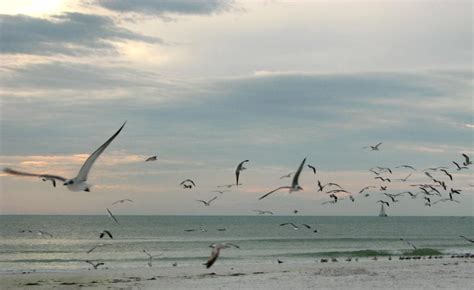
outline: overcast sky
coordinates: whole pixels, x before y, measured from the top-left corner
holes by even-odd
[[[421,191],[409,184],[431,182],[421,170],[436,166],[447,166],[454,177],[454,182],[441,172],[433,172],[434,177],[463,192],[453,198],[461,202],[442,202],[428,208],[420,196],[415,200],[406,195],[387,209],[388,215],[472,215],[474,207],[472,169],[457,171],[452,161],[463,162],[462,152],[474,157],[473,142],[472,1],[233,1],[213,0],[185,1],[126,0],[42,1],[19,0],[0,3],[0,62],[1,128],[0,167],[74,177],[85,159],[127,120],[125,128],[96,163],[90,175],[91,192],[71,192],[61,185],[56,188],[38,179],[1,175],[0,214],[104,214],[104,209],[117,199],[130,198],[136,202],[115,208],[116,214],[251,214],[254,209],[270,210],[286,216],[296,209],[303,215],[377,215],[380,207],[376,200],[390,200],[380,193],[379,186],[388,185],[387,192]],[[278,192],[259,202],[259,196],[292,180],[278,178],[295,170],[304,157],[318,170],[316,176],[306,167],[299,181],[304,190],[296,193]],[[320,205],[330,197],[316,189],[316,180],[338,183],[354,195],[355,203],[340,193],[342,200],[333,205]],[[235,166],[244,159],[250,160],[241,176],[243,185],[221,195],[212,191],[219,185],[233,183]],[[394,169],[390,183],[379,182],[368,169],[375,166],[388,166]],[[197,188],[183,190],[178,184],[187,177],[196,180]],[[210,199],[217,194],[218,198],[211,207],[203,207],[196,199]],[[367,198],[357,192],[367,185],[376,186]],[[378,152],[361,148],[383,141]],[[395,167],[406,163],[417,168],[417,172]],[[144,163],[144,158],[158,154],[158,161]],[[413,173],[407,182],[395,181]]]

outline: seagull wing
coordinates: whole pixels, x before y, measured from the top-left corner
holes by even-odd
[[[109,230],[104,230],[104,233],[108,235],[112,240],[113,238],[113,237],[111,233],[112,232],[107,231]]]
[[[97,244],[96,246],[95,246],[89,250],[87,251],[87,255],[88,254],[95,250],[98,246]]]
[[[4,168],[3,171],[5,173],[20,176],[29,176],[42,178],[55,179],[65,182],[67,179],[61,176],[46,174],[38,174],[25,172],[19,171],[9,168]]]
[[[216,199],[217,199],[217,196],[214,197],[207,202],[209,204]]]
[[[107,211],[110,217],[118,224],[119,224],[118,220],[116,218],[108,208],[106,208]]]
[[[206,268],[210,268],[214,263],[217,259],[219,255],[220,249],[219,247],[214,247],[211,253],[211,255],[208,259],[208,260],[205,265],[206,265]]]
[[[77,179],[84,181],[86,181],[90,170],[97,159],[109,145],[121,131],[125,125],[127,123],[125,122],[115,134],[110,137],[107,141],[88,157],[88,158],[81,168],[77,176]]]
[[[277,191],[281,189],[285,189],[285,188],[289,189],[292,187],[288,186],[283,186],[281,187],[280,187],[269,192],[259,198],[259,200],[260,200]]]
[[[298,181],[300,175],[303,168],[304,164],[306,160],[306,158],[304,158],[295,174],[292,181],[292,188],[297,188],[299,186]]]
[[[316,168],[315,167],[308,164],[308,166],[307,164],[308,168],[312,169],[313,173],[316,174]]]

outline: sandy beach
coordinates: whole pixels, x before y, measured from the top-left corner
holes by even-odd
[[[395,259],[390,261],[385,257],[376,261],[368,260],[363,260],[347,262],[341,259],[337,262],[322,263],[318,262],[301,264],[292,263],[252,265],[236,265],[231,268],[217,264],[212,268],[208,270],[203,267],[159,267],[124,270],[110,269],[86,270],[77,272],[21,273],[0,274],[2,289],[20,289],[24,288],[45,289],[55,288],[64,289],[90,288],[101,289],[109,288],[142,289],[431,289],[435,288],[448,289],[471,289],[474,282],[474,258],[452,258],[411,260],[407,261]]]

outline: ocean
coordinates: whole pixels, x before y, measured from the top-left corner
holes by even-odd
[[[458,236],[463,235],[474,240],[473,217],[368,217],[268,216],[117,216],[120,224],[116,224],[107,216],[57,216],[37,215],[33,216],[3,215],[0,219],[0,272],[43,271],[74,271],[92,268],[84,261],[102,262],[110,269],[120,269],[146,267],[149,260],[143,249],[154,256],[152,267],[168,267],[172,264],[203,267],[211,251],[210,244],[216,242],[229,242],[238,245],[240,249],[231,248],[223,250],[216,264],[227,265],[251,263],[274,264],[279,259],[285,262],[311,263],[324,257],[369,259],[374,256],[423,255],[445,255],[474,253],[474,245]],[[99,233],[106,229],[113,233],[114,239],[99,239]],[[99,243],[106,243],[111,245],[99,247],[90,253],[85,253]],[[291,222],[299,226],[297,231],[291,226],[279,226]],[[53,237],[37,234],[38,230],[51,233]],[[416,246],[417,252],[409,245],[406,240]],[[302,224],[308,224],[312,229],[306,229]],[[24,232],[20,230],[32,230],[34,233]]]

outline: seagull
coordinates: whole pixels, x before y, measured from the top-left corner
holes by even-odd
[[[271,194],[276,191],[280,190],[281,189],[289,189],[289,193],[296,191],[303,190],[303,188],[298,184],[298,180],[303,167],[306,160],[306,158],[304,158],[294,176],[293,177],[292,183],[291,186],[283,186],[269,192],[259,198],[259,200],[260,200]]]
[[[338,197],[334,194],[330,194],[329,197],[334,199],[335,204],[338,200]]]
[[[446,183],[443,181],[441,181],[434,179],[433,178],[433,182],[435,182],[439,184],[439,185],[443,187],[444,190],[448,189],[447,188]]]
[[[99,244],[95,246],[86,252],[88,254],[95,250],[96,248],[104,246],[110,246],[113,244],[106,244],[102,243],[100,244]]]
[[[315,167],[311,165],[307,164],[309,165],[306,166],[312,170],[315,175],[317,171]]]
[[[395,195],[389,194],[387,193],[383,193],[383,194],[391,199],[393,203],[397,202],[399,201],[395,199]]]
[[[274,213],[270,211],[255,210],[252,211],[258,212],[260,215],[266,214],[269,213],[267,214],[273,215]]]
[[[307,224],[303,224],[301,225],[307,228],[307,229],[311,229],[311,226]]]
[[[220,250],[231,247],[234,247],[240,249],[240,247],[236,245],[229,243],[220,243],[216,244],[213,244],[209,246],[213,248],[211,255],[208,259],[208,261],[203,265],[206,265],[206,268],[209,268],[214,264],[218,257],[220,253]]]
[[[156,155],[154,156],[148,157],[145,161],[145,162],[156,161],[157,160],[157,156]]]
[[[45,180],[59,180],[71,191],[77,192],[78,191],[84,191],[89,192],[91,186],[86,183],[89,172],[93,165],[97,159],[110,144],[114,139],[122,130],[126,123],[126,121],[114,135],[113,135],[101,146],[89,156],[79,171],[76,177],[69,179],[60,176],[47,174],[38,174],[22,172],[18,171],[8,168],[3,169],[4,172],[10,174],[24,176],[36,176]],[[56,184],[53,182],[53,186]]]
[[[466,236],[461,235],[458,237],[460,237],[470,242],[470,243],[474,243],[474,240],[464,237]]]
[[[388,178],[385,178],[378,176],[373,179],[379,179],[384,182],[387,181],[387,182],[391,182],[392,181]]]
[[[284,263],[282,260],[278,259],[277,260],[278,265],[279,264]]]
[[[363,149],[368,148],[369,148],[373,151],[377,151],[379,150],[379,146],[383,143],[381,142],[373,146],[371,145],[363,147]]]
[[[46,235],[52,238],[53,236],[53,235],[47,232],[39,230],[38,233],[38,235]]]
[[[367,186],[363,188],[359,191],[359,194],[363,193],[364,191],[369,189],[372,188],[377,188],[374,186]]]
[[[401,181],[403,182],[406,182],[408,179],[412,174],[410,172],[410,174],[406,176],[407,177],[400,179],[396,179]]]
[[[431,179],[434,179],[432,175],[428,172],[424,172],[425,175]]]
[[[340,188],[340,189],[344,189],[341,186],[335,183],[330,182],[324,185],[323,186],[319,180],[318,179],[318,183],[317,185],[319,189],[317,190],[319,191],[323,191],[324,188],[328,186],[336,186]]]
[[[98,269],[98,267],[104,265],[104,264],[105,263],[101,262],[94,264],[93,262],[86,260],[85,262],[93,266],[94,269]]]
[[[284,223],[280,224],[280,226],[291,225],[292,226],[294,230],[298,230],[300,228],[298,226],[293,223]]]
[[[462,156],[466,159],[465,160],[463,163],[464,166],[467,166],[472,164],[472,162],[469,157],[469,156],[463,153],[462,152]]]
[[[381,200],[377,201],[377,203],[382,203],[387,205],[388,207],[389,205],[389,203],[385,201]]]
[[[405,241],[408,245],[412,246],[416,251],[417,249],[417,247],[413,244],[408,241],[403,239],[404,238],[400,238],[401,241]]]
[[[106,208],[107,211],[109,216],[118,224],[119,224],[118,220],[116,218],[112,213],[109,208]]]
[[[192,188],[192,187],[193,185],[195,187],[196,185],[194,181],[190,179],[187,179],[183,181],[179,184],[186,188]],[[186,185],[186,183],[191,183],[192,185],[192,186],[189,185]]]
[[[387,190],[387,186],[380,186],[380,190],[383,191]]]
[[[216,199],[217,199],[217,196],[214,197],[208,201],[200,200],[195,200],[201,202],[206,206],[210,206],[210,203]]]
[[[280,177],[280,179],[286,178],[290,178],[295,172],[290,172],[292,173],[289,173]]]
[[[466,166],[460,166],[457,162],[453,161],[451,162],[456,165],[457,169],[457,171],[459,171],[463,169],[468,169],[468,167]]]
[[[249,160],[245,160],[241,162],[240,162],[237,167],[235,171],[236,181],[236,186],[240,185],[239,184],[239,180],[240,172],[246,169],[248,169],[244,167],[244,163],[249,162]]]
[[[417,170],[413,167],[409,165],[401,165],[394,168],[408,168],[416,171]]]
[[[111,231],[105,230],[102,232],[101,231],[99,238],[101,239],[106,235],[110,237],[110,239],[113,239],[113,237],[111,233],[109,232]]]
[[[447,175],[450,179],[452,181],[453,181],[453,177],[448,171],[444,169],[440,169],[440,171],[441,171]]]
[[[33,233],[33,231],[31,230],[20,230],[17,232],[22,233],[26,233],[24,232]]]
[[[142,250],[149,258],[149,260],[147,264],[149,267],[152,267],[152,263],[153,259],[154,256],[153,256],[144,249]],[[159,256],[162,254],[158,255]]]
[[[122,200],[118,200],[111,204],[114,205],[119,203],[132,202],[134,201],[130,199],[129,199],[120,199]]]

